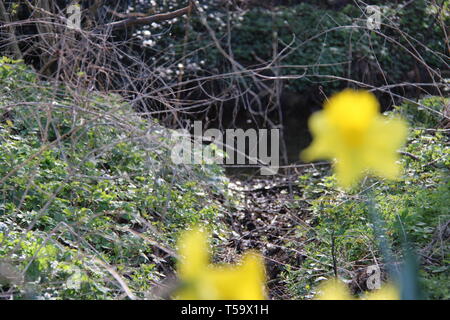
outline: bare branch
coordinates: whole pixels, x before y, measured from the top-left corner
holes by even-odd
[[[120,29],[124,29],[132,26],[145,25],[155,22],[165,21],[188,14],[194,9],[194,2],[191,0],[188,6],[171,12],[158,14],[144,17],[140,17],[130,16],[129,18],[122,20],[106,24],[103,26],[112,28],[113,30]]]

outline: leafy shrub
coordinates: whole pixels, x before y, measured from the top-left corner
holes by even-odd
[[[160,272],[161,264],[173,265],[173,256],[161,253],[162,248],[171,248],[179,230],[197,222],[210,223],[215,232],[223,232],[217,198],[223,197],[226,182],[221,168],[212,165],[190,168],[171,164],[170,153],[173,144],[170,131],[150,121],[135,116],[131,108],[117,97],[94,93],[74,95],[62,85],[57,89],[38,80],[22,63],[5,58],[0,61],[0,106],[4,111],[0,124],[0,177],[2,181],[0,211],[0,259],[12,265],[25,274],[25,281],[15,287],[15,297],[54,298],[115,298],[120,292],[110,268],[114,268],[126,280],[134,294],[142,297],[149,289],[149,284],[164,277]]]

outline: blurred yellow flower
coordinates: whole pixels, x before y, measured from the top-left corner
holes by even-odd
[[[335,172],[339,183],[346,188],[350,187],[359,181],[365,170],[369,170],[379,176],[390,179],[396,178],[400,172],[400,166],[396,163],[399,158],[397,151],[404,143],[407,135],[407,126],[404,120],[394,118],[388,119],[380,114],[380,106],[375,96],[370,92],[347,89],[332,96],[325,104],[323,110],[312,115],[309,121],[309,125],[313,138],[312,144],[302,152],[301,157],[306,161],[311,161],[319,159],[336,159]]]
[[[319,286],[319,292],[316,299],[321,300],[352,300],[353,298],[350,293],[350,292],[345,283],[337,279],[331,279],[326,281]]]
[[[319,291],[316,297],[317,300],[354,300],[348,288],[345,283],[340,280],[334,278],[324,282],[324,283],[319,286]],[[360,300],[400,300],[400,296],[399,292],[395,286],[391,284],[387,284],[381,288],[377,290],[370,292],[361,298]]]
[[[240,265],[210,265],[210,256],[206,233],[197,228],[186,232],[179,238],[179,251],[180,259],[178,265],[178,276],[182,283],[180,288],[175,295],[176,299],[189,300],[258,300],[265,299],[265,274],[264,265],[261,257],[256,253],[251,251],[244,254]]]
[[[365,296],[365,299],[370,300],[400,300],[400,294],[398,290],[394,285],[390,284],[386,284],[386,285],[379,289],[380,290],[375,290],[369,293]]]

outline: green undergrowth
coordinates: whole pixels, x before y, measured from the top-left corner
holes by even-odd
[[[124,288],[119,283],[112,270],[128,285],[132,293],[141,298],[152,291],[153,285],[171,272],[175,258],[163,250],[174,250],[177,233],[192,224],[200,222],[210,226],[216,234],[224,233],[225,227],[220,223],[221,209],[218,199],[223,198],[227,182],[220,167],[213,165],[198,165],[189,168],[171,163],[170,153],[173,143],[168,130],[151,121],[134,116],[131,108],[116,96],[89,92],[76,94],[62,85],[58,86],[39,81],[31,71],[21,63],[3,57],[0,61],[0,177],[1,181],[0,206],[0,292],[12,292],[14,298],[77,299],[114,299],[123,294]],[[163,263],[168,270],[161,269]]]

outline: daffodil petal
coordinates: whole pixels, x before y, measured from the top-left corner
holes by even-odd
[[[313,141],[309,147],[304,150],[301,154],[301,158],[305,161],[311,161],[321,159],[325,159],[333,157],[333,149],[329,147],[335,143],[336,143],[332,129],[326,119],[323,112],[316,112],[310,117],[308,122],[310,130],[313,136]]]
[[[263,260],[261,256],[254,252],[250,252],[245,254],[242,260],[241,272],[240,276],[241,288],[240,292],[245,294],[245,299],[254,300],[260,300],[265,299],[264,285],[265,281],[265,273],[264,264]]]
[[[264,286],[265,280],[264,264],[260,256],[254,253],[246,253],[243,257],[240,265],[212,266],[205,276],[206,281],[204,295],[208,295],[211,299],[220,300],[261,300],[265,298]]]
[[[390,284],[385,284],[381,289],[375,290],[366,295],[366,299],[369,300],[400,300],[400,293],[399,291],[394,285]]]
[[[341,281],[337,279],[329,279],[319,286],[319,292],[315,299],[322,300],[352,300],[353,298],[350,293],[346,285]]]
[[[217,300],[259,300],[265,298],[265,273],[264,264],[261,256],[254,252],[249,252],[244,255],[240,264],[236,265],[209,265],[209,255],[206,235],[198,229],[194,229],[185,233],[180,237],[179,246],[180,261],[178,265],[178,274],[181,281],[181,285],[174,297],[180,299],[202,300],[206,299]]]
[[[182,233],[178,243],[180,259],[178,267],[178,271],[180,278],[188,280],[195,277],[207,267],[210,258],[207,238],[207,234],[198,228]]]
[[[380,117],[374,124],[372,129],[368,135],[367,147],[362,155],[367,167],[377,175],[390,179],[394,179],[398,177],[401,171],[401,167],[398,163],[399,158],[398,149],[402,146],[406,139],[407,133],[407,125],[402,119],[385,119]]]
[[[316,294],[316,299],[321,300],[354,300],[346,284],[338,279],[331,279],[326,281],[319,286],[319,290],[317,296]],[[385,284],[381,289],[372,291],[361,298],[361,300],[400,300],[400,294],[398,290],[394,285],[390,284]]]
[[[339,184],[345,188],[349,188],[355,185],[360,179],[364,172],[364,164],[361,160],[359,156],[355,152],[351,151],[343,152],[337,156],[337,160],[334,166],[335,173]]]

